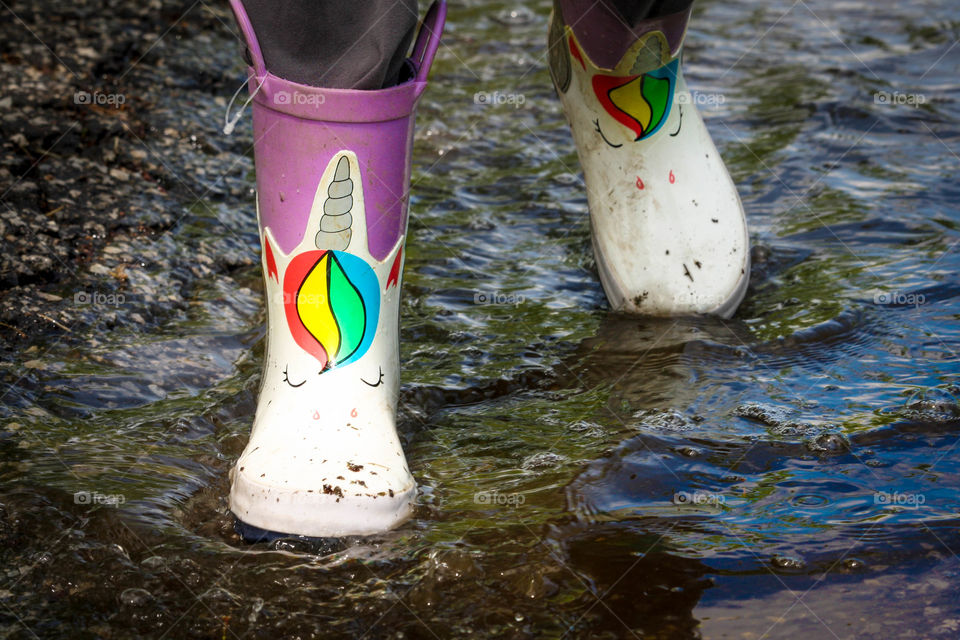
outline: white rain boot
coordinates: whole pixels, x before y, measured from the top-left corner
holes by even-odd
[[[382,262],[367,253],[365,210],[356,154],[343,150],[333,158],[320,180],[305,237],[289,255],[281,251],[268,226],[262,232],[268,306],[268,349],[256,417],[248,445],[235,467],[230,508],[242,523],[267,531],[318,537],[373,533],[389,529],[410,517],[416,484],[408,469],[394,425],[399,384],[398,352],[399,276],[402,269],[402,239]],[[351,196],[352,211],[339,214],[352,217],[350,251],[317,249],[317,236],[323,236],[330,203]]]
[[[245,539],[259,539],[292,534],[315,538],[370,534],[391,529],[411,517],[416,491],[395,427],[399,387],[399,310],[415,107],[426,86],[427,73],[438,46],[447,6],[435,1],[424,20],[409,63],[409,81],[381,90],[326,89],[292,83],[268,72],[240,0],[230,0],[250,52],[249,88],[253,96],[254,151],[257,177],[257,205],[267,306],[267,353],[251,438],[231,473],[230,508]]]
[[[746,293],[749,273],[749,241],[745,216],[737,191],[688,92],[680,67],[680,54],[690,10],[645,21],[631,30],[603,4],[578,0],[557,0],[552,17],[549,37],[551,74],[573,134],[586,182],[594,252],[603,287],[613,310],[650,315],[712,314],[730,317]]]

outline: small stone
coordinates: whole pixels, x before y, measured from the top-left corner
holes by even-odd
[[[866,564],[864,561],[857,558],[850,557],[844,560],[843,564],[843,568],[848,571],[860,571],[866,569]]]
[[[528,470],[543,468],[551,468],[557,466],[566,460],[563,456],[550,452],[541,452],[528,457],[522,462],[521,467]]]
[[[153,595],[148,591],[141,588],[127,588],[120,595],[120,603],[126,606],[137,607],[143,606],[153,600]]]
[[[776,555],[771,560],[771,564],[777,569],[790,572],[798,572],[803,570],[805,566],[803,559],[784,555]]]

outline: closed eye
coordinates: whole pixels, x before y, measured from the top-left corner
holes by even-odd
[[[621,144],[614,144],[609,141],[605,136],[602,131],[599,124],[599,118],[593,121],[595,126],[595,130],[599,133],[604,141],[610,146],[614,148],[618,148],[624,146]]]
[[[284,381],[292,387],[296,388],[301,386],[306,383],[306,379],[305,379],[299,383],[295,384],[290,381],[288,373],[288,366],[286,366],[284,370]]]
[[[679,121],[678,126],[675,132],[669,134],[672,138],[678,135],[680,131],[682,126],[682,122],[683,114],[682,104],[678,104],[679,116]]]
[[[371,383],[367,381],[362,378],[359,379],[370,387],[376,387],[380,385],[383,381],[384,375],[381,368],[379,368],[379,375],[377,383]]]

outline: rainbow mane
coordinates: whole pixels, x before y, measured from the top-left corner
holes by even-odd
[[[329,250],[315,250],[300,254],[292,260],[285,270],[283,288],[286,317],[293,337],[297,344],[320,361],[323,369],[349,364],[363,355],[372,343],[378,321],[380,300],[378,279],[372,268],[361,258],[341,251]]]

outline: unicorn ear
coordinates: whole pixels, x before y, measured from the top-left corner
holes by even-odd
[[[323,250],[349,251],[362,254],[367,252],[365,213],[359,167],[356,155],[352,151],[344,150],[336,154],[330,161],[320,181],[314,200],[307,232],[308,237],[313,233],[316,248]]]

